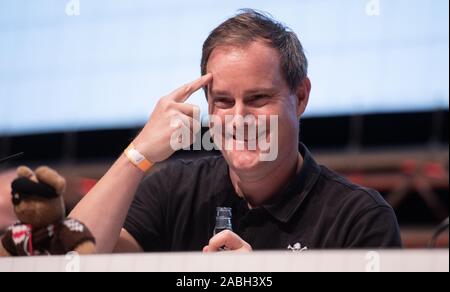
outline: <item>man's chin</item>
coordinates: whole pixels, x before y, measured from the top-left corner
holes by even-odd
[[[256,170],[261,165],[261,161],[259,151],[237,150],[227,152],[227,156],[229,161],[229,165],[236,171],[249,171]]]

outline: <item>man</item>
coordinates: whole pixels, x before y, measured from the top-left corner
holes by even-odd
[[[201,68],[203,77],[182,87],[160,100],[145,127],[126,152],[74,210],[71,216],[85,223],[96,237],[98,250],[102,252],[161,251],[201,250],[211,252],[222,250],[243,251],[277,249],[288,249],[401,247],[398,225],[394,212],[377,192],[353,184],[324,167],[318,166],[305,146],[299,143],[299,121],[308,103],[311,86],[307,73],[307,61],[300,43],[295,34],[282,25],[261,13],[251,10],[246,10],[225,22],[211,32],[204,44]],[[162,164],[143,180],[145,170],[153,163],[164,161],[174,152],[172,141],[174,132],[185,126],[195,135],[198,108],[185,102],[191,94],[203,87],[206,93],[210,114],[226,128],[220,133],[213,132],[215,142],[223,146],[224,141],[231,141],[233,147],[222,147],[223,157],[206,158],[191,162],[176,161]],[[257,133],[270,141],[270,148],[277,148],[275,159],[261,159],[263,153],[259,138],[256,150],[250,147],[251,138],[238,136],[235,131],[242,122],[238,117],[277,117],[277,127],[259,131],[263,124],[258,124]],[[231,207],[233,215],[233,231],[225,231],[213,236],[216,207]],[[184,123],[173,123],[178,116]]]

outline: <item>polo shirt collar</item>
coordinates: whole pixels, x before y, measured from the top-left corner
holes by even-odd
[[[300,143],[300,153],[303,158],[303,164],[300,170],[291,180],[283,190],[275,197],[275,201],[273,203],[261,206],[265,209],[277,220],[284,223],[288,223],[305,200],[310,194],[320,175],[321,169],[317,163],[316,163],[311,154],[304,144]]]
[[[264,209],[273,217],[277,220],[283,223],[288,223],[310,193],[313,187],[317,181],[320,175],[321,169],[317,163],[316,163],[311,154],[304,144],[300,143],[300,153],[303,158],[303,164],[299,172],[292,178],[284,189],[274,196],[274,200],[267,204],[263,204],[260,208]],[[232,185],[228,168],[224,159],[224,164],[223,174],[226,178],[227,183],[224,185],[224,189],[219,190],[218,195],[223,198],[219,200],[223,206],[227,206],[231,207],[236,206],[237,201],[244,201],[244,199],[238,197]]]

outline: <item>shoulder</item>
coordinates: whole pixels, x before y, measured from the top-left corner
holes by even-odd
[[[221,156],[207,156],[209,157],[204,157],[196,159],[175,159],[164,162],[157,166],[153,172],[156,173],[170,171],[178,170],[182,171],[191,170],[189,171],[196,170],[208,170],[214,168],[218,166],[222,166],[225,162],[224,158]]]
[[[199,204],[210,198],[225,181],[224,179],[227,175],[228,166],[222,156],[213,156],[192,160],[175,159],[158,164],[143,180],[140,184],[135,194],[134,205],[147,208],[150,206],[155,206],[159,209],[161,205],[170,206],[177,208],[181,205]]]
[[[401,247],[401,242],[399,228],[395,213],[391,206],[387,203],[378,191],[355,184],[334,172],[322,166],[320,181],[322,180],[319,194],[323,199],[325,217],[332,219],[331,223],[338,227],[339,233],[344,234],[345,238],[343,241],[343,246],[352,247]]]
[[[354,209],[362,211],[366,211],[372,209],[391,209],[390,205],[386,202],[379,192],[373,189],[361,186],[350,181],[346,178],[339,174],[321,165],[321,173],[319,179],[320,188],[322,192],[326,193],[329,200],[339,202],[338,205],[343,206],[350,206]]]
[[[199,179],[197,178],[207,179],[208,177],[212,177],[222,172],[226,167],[226,162],[222,156],[211,156],[193,160],[177,159],[170,160],[159,164],[146,176],[142,182],[143,185],[151,185],[161,181],[166,184],[173,185],[173,183],[180,183],[186,180]]]

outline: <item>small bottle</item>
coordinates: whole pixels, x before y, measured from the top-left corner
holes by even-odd
[[[214,231],[214,235],[215,235],[225,230],[229,230],[232,231],[232,210],[231,208],[223,207],[217,207],[216,212],[216,223]]]

